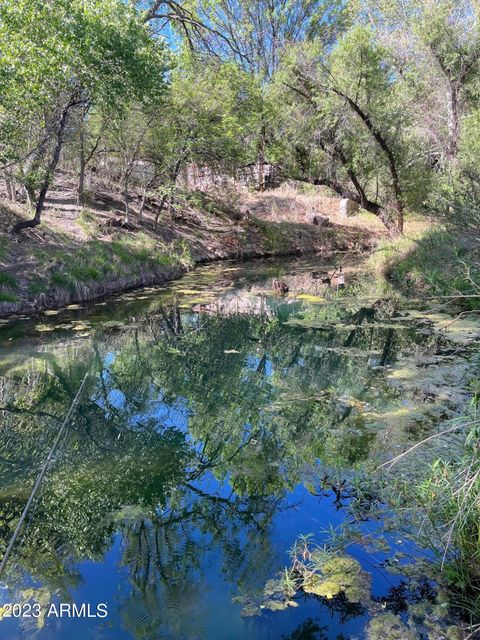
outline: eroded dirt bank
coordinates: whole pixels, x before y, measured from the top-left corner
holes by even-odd
[[[199,263],[227,259],[246,259],[270,256],[318,254],[325,258],[339,251],[365,252],[371,249],[378,237],[378,230],[361,222],[338,219],[331,204],[319,196],[307,197],[291,192],[272,193],[233,204],[199,193],[189,194],[176,206],[161,212],[155,225],[158,203],[149,200],[141,213],[137,211],[129,225],[123,225],[122,204],[107,188],[99,189],[87,205],[79,208],[67,180],[51,193],[42,226],[12,236],[11,228],[15,222],[28,216],[25,206],[0,199],[1,216],[0,237],[0,317],[36,312],[101,298],[112,294],[161,283],[179,276]],[[314,209],[329,218],[326,226],[316,226],[307,221],[307,212]]]

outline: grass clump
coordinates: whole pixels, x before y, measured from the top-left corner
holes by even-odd
[[[416,234],[387,240],[380,244],[370,261],[370,267],[383,273],[395,287],[413,293],[435,296],[458,296],[458,301],[465,307],[472,309],[480,308],[480,253],[478,248],[472,247],[468,241],[440,227],[436,227]]]
[[[6,272],[0,272],[0,286],[13,287],[17,285],[16,279],[10,273]]]
[[[403,461],[408,463],[410,456],[416,456],[410,466],[403,468],[399,475],[394,458],[389,475],[386,492],[393,508],[394,520],[402,528],[408,522],[408,535],[424,548],[431,551],[437,574],[449,589],[449,601],[472,620],[480,619],[480,418],[478,411],[480,396],[480,381],[478,377],[469,383],[472,396],[470,412],[464,416],[445,423],[441,431],[428,446],[424,441],[421,452],[413,453],[414,446]],[[453,439],[457,455],[450,454]],[[419,477],[411,468],[423,469]],[[419,468],[418,460],[424,462]],[[433,453],[429,448],[434,445]]]
[[[17,282],[14,276],[7,272],[0,272],[0,302],[17,302],[18,298],[16,294],[15,290],[17,286]]]
[[[8,292],[0,291],[0,302],[11,302],[13,303],[18,301],[18,297],[14,294]]]
[[[428,476],[418,487],[417,499],[430,525],[427,539],[422,540],[423,544],[432,546],[439,560],[444,578],[457,594],[457,604],[477,619],[480,618],[480,426],[480,419],[471,420],[472,425],[466,438],[463,453],[458,459],[448,460],[438,459],[432,464]]]
[[[94,212],[86,208],[82,208],[79,215],[77,219],[77,223],[80,228],[85,232],[88,237],[92,237],[98,234],[99,227],[97,217]]]
[[[45,292],[47,288],[46,283],[43,279],[35,275],[32,280],[28,283],[27,288],[29,294],[34,295],[38,295]]]
[[[101,278],[101,274],[99,270],[94,266],[89,265],[84,263],[75,265],[69,269],[69,276],[74,279],[82,282],[95,281],[99,281]]]
[[[50,285],[52,286],[59,287],[71,290],[75,284],[72,279],[65,271],[56,270],[51,273],[50,278]]]
[[[6,258],[8,251],[8,246],[6,238],[0,238],[0,260],[4,260]]]

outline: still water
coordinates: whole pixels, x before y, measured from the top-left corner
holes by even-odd
[[[418,392],[396,383],[395,368],[414,357],[441,353],[443,343],[421,319],[421,303],[409,301],[408,310],[360,283],[356,264],[343,260],[347,289],[335,286],[338,265],[296,261],[205,266],[165,287],[128,294],[116,299],[2,323],[0,327],[0,540],[2,555],[42,464],[84,375],[88,373],[86,388],[23,529],[0,586],[0,608],[7,603],[37,604],[40,616],[0,618],[1,639],[76,640],[170,639],[181,640],[320,640],[363,639],[371,610],[340,597],[325,599],[299,592],[288,609],[275,612],[261,604],[265,585],[289,565],[289,551],[299,535],[311,533],[315,544],[327,543],[349,519],[355,479],[373,469],[432,421],[434,410]],[[375,498],[362,497],[357,537],[347,550],[371,576],[373,601],[389,603],[404,584],[402,573],[388,569],[393,552],[420,556],[422,552],[393,531],[388,551],[361,543],[376,536],[382,519],[368,516]],[[281,278],[290,290],[285,296],[274,296],[272,278]],[[90,605],[73,618],[62,604]]]

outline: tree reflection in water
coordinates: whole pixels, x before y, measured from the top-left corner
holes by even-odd
[[[204,594],[209,588],[206,572],[208,556],[218,555],[222,579],[240,596],[261,589],[279,562],[273,523],[282,511],[295,505],[289,497],[302,482],[313,494],[322,484],[317,461],[322,460],[325,487],[336,489],[338,508],[349,495],[344,478],[376,453],[378,433],[370,428],[365,407],[381,410],[400,396],[368,362],[374,352],[382,365],[394,359],[396,351],[426,344],[412,329],[399,331],[374,325],[395,313],[390,309],[332,305],[303,313],[301,326],[280,301],[269,315],[218,315],[183,312],[176,306],[161,306],[143,316],[132,328],[98,326],[90,339],[51,340],[23,362],[5,373],[1,384],[0,536],[3,550],[27,498],[30,487],[84,373],[91,372],[88,388],[29,520],[23,539],[9,568],[9,587],[20,590],[30,576],[48,592],[65,598],[83,579],[77,564],[88,559],[100,562],[116,540],[121,539],[121,564],[131,586],[121,597],[122,626],[136,638],[165,637],[196,637]],[[306,620],[287,638],[329,638],[313,620]],[[362,612],[338,598],[331,606],[341,622]]]

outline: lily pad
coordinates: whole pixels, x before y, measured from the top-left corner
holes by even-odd
[[[90,328],[88,324],[78,324],[73,327],[72,328],[73,331],[84,331],[89,329]]]

